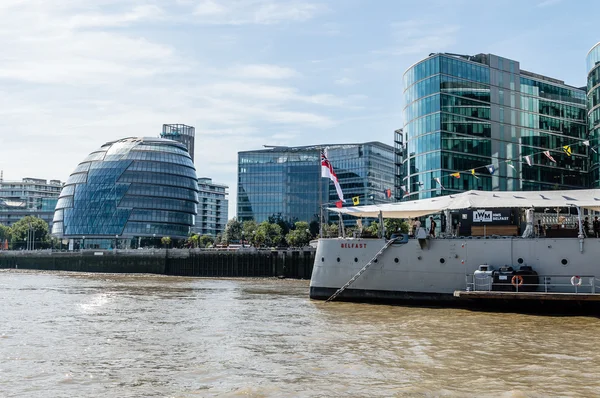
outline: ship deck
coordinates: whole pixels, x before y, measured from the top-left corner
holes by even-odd
[[[454,292],[454,297],[466,300],[487,300],[491,299],[508,300],[525,300],[548,301],[600,301],[600,293],[569,293],[547,292],[516,292],[494,291],[461,291],[459,290]]]

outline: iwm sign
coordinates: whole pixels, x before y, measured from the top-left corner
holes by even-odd
[[[475,223],[507,224],[511,223],[510,222],[510,210],[474,210],[472,213],[472,222]]]

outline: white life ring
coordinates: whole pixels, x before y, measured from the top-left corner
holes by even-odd
[[[570,281],[573,286],[581,286],[582,282],[581,277],[577,276],[573,276]]]

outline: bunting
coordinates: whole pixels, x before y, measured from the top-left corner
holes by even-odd
[[[352,197],[353,206],[354,205],[359,205],[360,203],[360,197],[358,196],[354,196],[356,197]]]
[[[550,160],[555,163],[556,163],[556,160],[551,156],[550,151],[544,151],[543,154]]]
[[[546,156],[551,162],[558,163],[552,155],[550,150],[555,151],[562,152],[569,157],[573,156],[573,146],[580,145],[584,145],[597,154],[599,154],[597,150],[600,146],[594,146],[588,139],[583,141],[580,141],[550,149],[523,156],[519,159],[514,159],[498,160],[498,164],[505,163],[509,167],[516,171],[517,170],[514,164],[517,161],[524,161],[530,167],[534,166],[534,157],[540,154]],[[480,179],[476,174],[476,170],[482,168],[486,168],[490,175],[494,175],[497,170],[498,165],[489,164],[491,165],[482,166],[466,170],[452,172],[440,177],[433,178],[442,190],[446,188],[441,183],[442,178],[451,177],[459,179],[462,173],[469,173],[476,179]],[[418,182],[419,186],[423,186],[423,182]],[[407,192],[402,185],[403,191]]]

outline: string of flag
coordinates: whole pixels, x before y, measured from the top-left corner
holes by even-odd
[[[507,166],[515,170],[514,162],[520,162],[522,158],[528,166],[532,167],[534,164],[534,157],[538,155],[543,155],[553,163],[558,163],[552,155],[550,151],[561,151],[569,157],[572,157],[572,147],[579,145],[583,145],[595,153],[598,154],[597,148],[593,145],[592,146],[589,139],[582,141],[578,141],[570,144],[523,156],[517,159],[510,159],[499,161],[498,164],[506,163]],[[476,170],[485,168],[491,176],[495,173],[497,169],[493,164],[488,164],[490,165],[481,166],[461,171],[454,172],[446,175],[457,179],[461,178],[461,174],[469,174],[476,179],[480,179],[476,174]],[[442,177],[434,177],[433,179],[442,190],[446,190],[442,183]],[[399,187],[404,193],[403,198],[411,193],[410,192],[405,184]],[[422,182],[417,183],[422,186]]]

